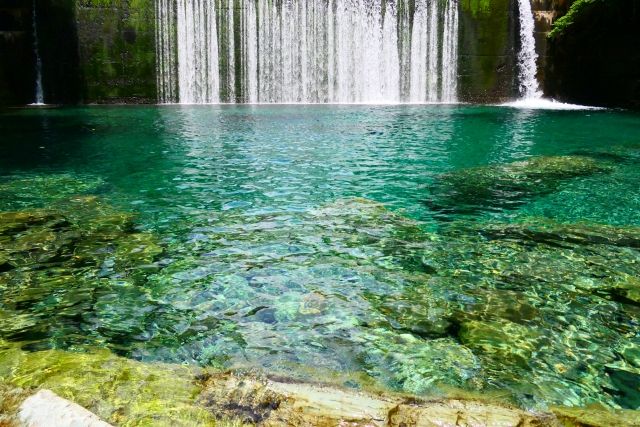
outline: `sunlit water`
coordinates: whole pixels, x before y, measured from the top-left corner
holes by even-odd
[[[617,111],[551,111],[469,106],[250,106],[182,107],[176,106],[25,110],[0,114],[0,337],[29,351],[106,347],[119,354],[145,361],[183,362],[221,367],[258,366],[270,371],[314,378],[307,368],[360,374],[387,388],[425,395],[438,395],[453,387],[483,392],[504,391],[525,407],[543,408],[549,404],[582,405],[598,402],[614,407],[637,408],[640,379],[640,234],[640,116]],[[506,163],[565,155],[579,171],[524,172]],[[6,212],[31,211],[28,221]]]

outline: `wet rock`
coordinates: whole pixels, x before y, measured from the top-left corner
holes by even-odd
[[[640,425],[640,411],[626,410],[615,410],[602,407],[597,405],[584,408],[582,407],[564,407],[554,406],[550,408],[562,426],[579,427],[634,427]]]
[[[556,245],[606,245],[622,247],[640,248],[640,228],[630,226],[624,227],[590,223],[575,223],[571,224],[561,223],[542,218],[531,218],[517,223],[501,224],[483,224],[479,226],[472,226],[478,233],[490,239],[510,239],[516,241]]]
[[[236,418],[263,426],[338,426],[444,426],[510,426],[517,427],[550,426],[557,425],[550,415],[535,415],[510,407],[470,400],[446,399],[431,401],[423,401],[398,395],[382,395],[316,384],[288,382],[282,380],[222,374],[212,376],[206,383],[199,401],[218,417],[225,416]]]
[[[526,368],[528,367],[533,354],[539,345],[540,335],[533,329],[517,324],[503,320],[504,321],[489,323],[490,322],[470,321],[462,324],[459,334],[460,341],[471,349],[478,351],[481,356],[494,358]]]
[[[610,378],[615,390],[610,390],[615,397],[618,404],[625,408],[640,408],[640,369],[612,364],[605,366],[605,370]]]
[[[213,417],[194,401],[202,389],[195,378],[203,373],[202,369],[187,366],[143,363],[116,356],[104,350],[79,353],[57,350],[26,352],[5,343],[0,343],[0,376],[3,382],[12,388],[31,389],[46,389],[92,412],[105,421],[115,425],[188,426],[214,424]],[[40,414],[39,411],[27,411],[31,414]],[[64,426],[76,425],[68,422]],[[38,426],[54,425],[45,423]]]
[[[572,178],[590,175],[610,170],[608,166],[591,158],[582,156],[559,156],[555,157],[537,157],[522,161],[501,165],[486,166],[460,170],[440,175],[431,188],[431,196],[426,203],[439,213],[473,213],[478,211],[496,209],[514,209],[526,202],[532,197],[543,195],[554,191],[562,181]]]
[[[632,276],[627,276],[613,285],[610,289],[610,293],[616,298],[628,303],[636,305],[640,305],[640,278]]]

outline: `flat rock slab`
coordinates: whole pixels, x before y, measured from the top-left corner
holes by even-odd
[[[330,386],[255,378],[228,374],[212,376],[207,382],[200,401],[216,416],[234,418],[264,426],[320,427],[341,426],[348,427],[380,426],[397,427],[404,426],[427,427],[489,426],[494,427],[536,427],[560,425],[552,415],[536,415],[514,408],[471,400],[449,399],[434,401],[419,401],[398,396],[369,393],[352,390],[345,390]]]
[[[112,427],[111,425],[103,421],[94,414],[81,406],[60,397],[48,390],[40,390],[35,394],[27,398],[20,407],[18,418],[25,427]]]

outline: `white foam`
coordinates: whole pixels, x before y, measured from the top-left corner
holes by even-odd
[[[605,109],[601,107],[587,106],[574,104],[564,103],[552,99],[538,98],[528,98],[526,99],[521,99],[516,101],[500,104],[499,106],[522,109],[537,110],[600,110]]]

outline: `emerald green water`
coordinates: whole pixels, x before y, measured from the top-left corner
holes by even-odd
[[[611,407],[640,408],[640,115],[617,111],[530,111],[499,107],[457,106],[222,106],[218,107],[103,107],[11,111],[0,114],[0,337],[27,350],[104,348],[141,361],[181,362],[220,367],[257,366],[272,372],[314,378],[307,368],[360,374],[386,388],[431,396],[455,387],[484,392],[503,391],[527,408],[543,408],[550,404],[582,405],[598,402]]]

